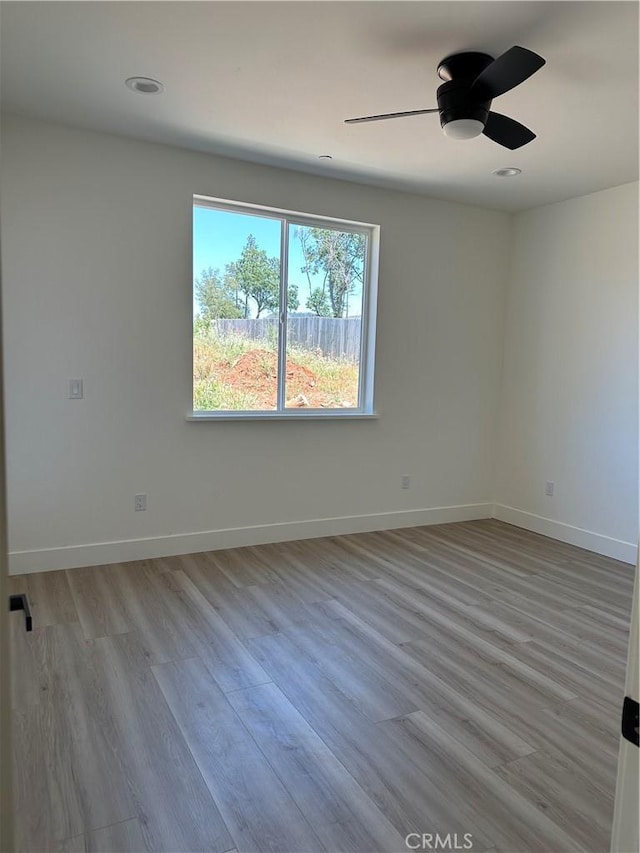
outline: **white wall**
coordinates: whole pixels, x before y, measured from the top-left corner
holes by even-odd
[[[5,118],[2,130],[2,229],[10,545],[13,572],[104,562],[299,536],[489,515],[503,336],[502,328],[511,217],[500,213],[16,118]],[[186,423],[191,397],[191,194],[198,193],[381,224],[381,257],[375,404],[381,418],[368,422]],[[66,400],[66,381],[83,377],[85,400]],[[149,511],[133,513],[135,492],[149,493]],[[400,491],[400,475],[412,474],[412,490]],[[277,526],[228,533],[207,533],[262,525]],[[336,521],[295,525],[289,522],[330,518]],[[438,507],[462,507],[448,512],[428,512]]]
[[[514,222],[512,266],[507,305],[499,451],[497,459],[496,497],[497,517],[633,562],[638,533],[638,184],[634,183],[515,215]],[[555,481],[554,497],[544,496],[545,481]]]

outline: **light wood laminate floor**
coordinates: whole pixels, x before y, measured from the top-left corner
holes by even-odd
[[[630,566],[490,520],[255,547],[11,578],[12,591],[29,593],[36,630],[26,635],[19,614],[12,618],[15,790],[19,851],[270,851],[274,853],[405,851],[407,834],[456,835],[460,846],[472,835],[473,851],[545,852],[608,851],[633,577]]]

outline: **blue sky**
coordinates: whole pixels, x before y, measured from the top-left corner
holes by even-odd
[[[253,234],[259,247],[265,250],[269,257],[280,257],[280,220],[241,214],[194,205],[193,224],[193,270],[194,278],[199,277],[202,271],[211,267],[218,268],[223,275],[227,264],[238,259],[249,235]],[[289,242],[289,283],[298,285],[300,305],[297,310],[303,312],[308,310],[305,305],[309,290],[306,274],[301,272],[304,260],[299,241],[291,235]],[[350,315],[360,314],[360,287],[350,298]],[[198,309],[194,298],[194,310]]]

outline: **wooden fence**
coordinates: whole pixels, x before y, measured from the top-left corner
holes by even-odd
[[[361,317],[339,318],[312,316],[292,316],[287,318],[287,342],[312,350],[319,349],[326,357],[345,358],[357,362],[360,356]],[[259,341],[276,341],[278,332],[278,318],[259,318],[257,319],[220,319],[212,321],[211,327],[220,337],[232,334]]]

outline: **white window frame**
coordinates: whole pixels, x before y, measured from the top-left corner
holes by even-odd
[[[374,370],[380,227],[374,224],[316,215],[195,194],[191,208],[202,207],[279,220],[281,225],[280,302],[278,353],[278,375],[277,408],[273,410],[191,410],[186,419],[192,421],[247,420],[365,419],[378,417],[374,409]],[[285,387],[286,371],[280,368],[286,364],[287,304],[286,293],[288,273],[289,225],[310,226],[364,234],[368,237],[364,269],[362,316],[359,371],[358,407],[344,409],[313,409],[285,408]],[[193,339],[193,313],[192,309],[192,343]],[[192,402],[193,406],[193,381],[192,377]]]

